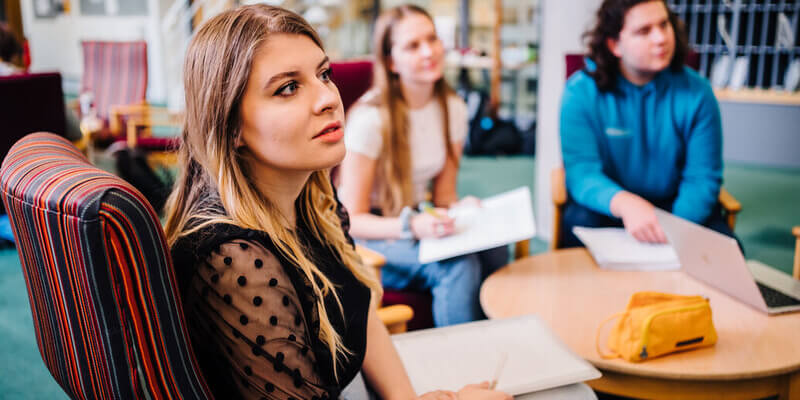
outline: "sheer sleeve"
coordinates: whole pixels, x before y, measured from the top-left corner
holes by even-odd
[[[245,239],[235,239],[224,243],[210,253],[200,268],[192,284],[202,300],[196,308],[208,323],[205,341],[210,346],[218,346],[217,352],[227,367],[216,369],[222,374],[231,374],[224,379],[237,387],[233,390],[248,399],[320,399],[328,397],[326,389],[320,379],[315,355],[307,322],[318,318],[314,315],[307,319],[291,279],[278,259],[259,242]]]

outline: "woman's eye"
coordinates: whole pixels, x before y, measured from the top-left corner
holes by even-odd
[[[297,82],[293,81],[292,81],[281,87],[275,94],[275,95],[284,96],[289,96],[293,94],[297,90],[298,86]]]
[[[330,81],[332,74],[332,69],[330,68],[328,68],[321,73],[320,77],[323,82],[327,82]]]

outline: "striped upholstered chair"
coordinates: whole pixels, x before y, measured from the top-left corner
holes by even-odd
[[[119,178],[94,167],[64,138],[48,133],[34,133],[23,138],[11,148],[0,169],[0,188],[13,228],[28,290],[38,345],[44,362],[56,380],[72,399],[205,399],[211,397],[190,348],[171,260],[158,218],[139,192]]]
[[[178,117],[170,114],[163,108],[151,107],[146,100],[148,73],[147,43],[143,41],[82,41],[83,61],[83,72],[81,82],[81,93],[90,93],[101,124],[85,124],[81,127],[91,144],[103,147],[115,141],[127,141],[131,147],[138,147],[150,151],[160,151],[177,148],[177,137],[153,137],[151,126],[174,125]]]

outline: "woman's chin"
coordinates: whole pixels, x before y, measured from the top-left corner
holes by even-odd
[[[336,146],[325,153],[324,156],[319,158],[319,162],[320,166],[316,169],[320,170],[329,169],[334,167],[338,165],[342,162],[344,158],[346,153],[344,144],[342,142],[340,146]]]
[[[426,70],[420,72],[416,80],[423,83],[435,83],[443,77],[443,73],[439,67],[438,69]]]

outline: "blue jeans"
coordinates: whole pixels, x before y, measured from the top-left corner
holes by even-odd
[[[410,289],[423,291],[430,290],[433,297],[433,315],[434,323],[437,327],[467,322],[485,318],[479,302],[479,293],[480,285],[487,276],[506,264],[509,257],[508,246],[503,246],[476,253],[456,257],[432,263],[420,264],[418,255],[419,251],[419,242],[414,240],[359,240],[359,243],[384,255],[388,261],[381,271],[383,287],[399,290]]]

